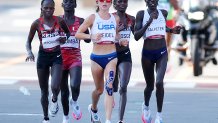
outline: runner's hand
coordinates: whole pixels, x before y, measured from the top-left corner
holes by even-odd
[[[176,34],[180,34],[182,27],[181,26],[177,26],[173,28],[172,29],[172,33]]]
[[[32,52],[30,53],[28,53],[28,55],[25,61],[28,62],[35,62],[35,58]]]
[[[102,33],[96,33],[98,34],[93,34],[95,35],[91,34],[91,40],[95,43],[99,42],[100,41],[102,37]]]
[[[59,44],[64,44],[67,40],[66,36],[62,36],[57,39],[55,40],[58,41],[61,43]]]
[[[120,39],[119,42],[120,46],[124,46],[127,47],[129,43],[130,42],[125,39]]]

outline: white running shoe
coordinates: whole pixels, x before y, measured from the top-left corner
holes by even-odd
[[[88,107],[88,111],[90,112],[91,120],[92,123],[101,123],[100,117],[99,117],[97,113],[94,113],[91,109],[92,105],[91,103]]]
[[[42,123],[50,123],[50,121],[48,120],[43,120]]]
[[[152,120],[150,110],[147,110],[145,107],[144,102],[142,105],[142,119],[143,123],[151,123]]]
[[[156,116],[155,123],[163,123],[162,118],[158,117],[157,118]]]
[[[52,95],[51,97],[51,104],[49,110],[49,114],[53,117],[55,117],[59,109],[58,102],[59,101],[53,102],[52,99]]]
[[[111,123],[111,121],[110,120],[106,120],[105,123]]]
[[[74,102],[71,98],[70,103],[70,104],[72,108],[73,113],[72,111],[72,117],[73,115],[74,119],[78,120],[81,119],[82,115],[82,113],[79,106],[75,100]]]
[[[63,120],[62,123],[70,123],[69,117],[63,116]]]
[[[121,120],[116,123],[124,123],[124,121],[121,121]]]

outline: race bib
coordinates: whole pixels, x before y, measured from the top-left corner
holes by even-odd
[[[67,43],[62,44],[61,47],[74,48],[79,48],[79,46],[80,40],[76,39],[74,36],[70,36],[66,42]]]
[[[55,41],[59,38],[59,34],[57,33],[54,33],[50,34],[43,34],[42,37],[42,45],[44,49],[48,49],[53,48],[59,45],[60,45],[59,41]]]
[[[131,30],[129,26],[128,28],[119,32],[119,33],[121,37],[121,39],[123,39],[129,41],[130,41]]]

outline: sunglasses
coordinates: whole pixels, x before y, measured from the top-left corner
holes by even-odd
[[[96,1],[102,2],[111,3],[113,1],[109,0],[98,0]]]

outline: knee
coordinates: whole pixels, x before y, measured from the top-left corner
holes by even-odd
[[[52,85],[51,88],[53,91],[58,92],[60,89],[61,88],[57,85]]]
[[[103,89],[97,89],[96,88],[95,93],[100,96],[101,95],[103,94]]]
[[[43,91],[42,89],[41,94],[41,103],[48,103],[48,99],[49,93],[48,91]]]
[[[147,91],[152,92],[154,89],[154,85],[148,85],[147,83],[146,90]]]
[[[79,92],[80,90],[80,86],[74,86],[76,85],[72,86],[71,85],[71,90],[75,92]]]
[[[121,94],[127,93],[127,87],[121,87],[119,91],[120,95]]]
[[[163,89],[164,84],[162,83],[164,82],[156,82],[156,88],[157,90],[162,89]]]
[[[49,94],[49,91],[45,89],[46,90],[41,90],[41,97],[44,98],[48,98]]]
[[[64,98],[68,98],[69,96],[69,91],[64,90],[62,91],[61,92],[61,97]]]

